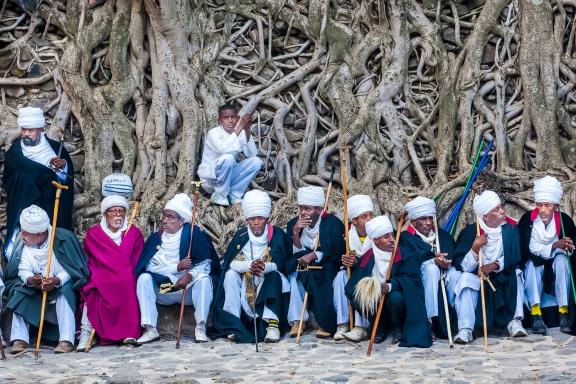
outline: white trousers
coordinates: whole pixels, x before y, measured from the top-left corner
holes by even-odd
[[[422,283],[423,283],[425,298],[425,303],[428,319],[438,316],[438,288],[441,275],[441,269],[434,263],[433,259],[422,263],[421,268]]]
[[[458,329],[468,328],[474,330],[475,320],[475,314],[480,288],[480,280],[477,274],[462,272],[460,278],[455,287],[456,298],[455,302],[458,320]],[[518,268],[516,271],[517,284],[516,301],[516,307],[514,317],[516,319],[523,319],[524,309],[523,311],[524,299],[523,289],[524,285],[522,273]],[[491,289],[486,282],[485,289]]]
[[[53,306],[51,311],[47,311],[45,315],[45,321],[49,321],[58,324],[59,334],[59,341],[67,341],[74,345],[75,335],[75,318],[74,313],[66,299],[63,295],[58,295],[56,300],[55,311]],[[11,329],[11,341],[21,340],[29,344],[29,324],[19,315],[14,313],[13,315]]]
[[[568,306],[568,296],[570,288],[570,273],[566,257],[562,254],[555,256],[552,266],[555,276],[555,282],[554,286],[555,290],[555,295],[558,306]],[[526,299],[530,307],[541,304],[541,299],[543,287],[543,282],[544,266],[535,267],[531,259],[527,264],[524,273],[526,283],[525,286]]]
[[[216,177],[214,185],[214,190],[223,196],[232,195],[237,198],[241,198],[249,185],[261,168],[263,162],[257,157],[249,157],[238,163],[237,163],[233,155],[225,154],[218,159],[215,171]]]
[[[304,288],[301,282],[297,281],[297,272],[293,272],[289,277],[290,287],[290,299],[288,313],[288,323],[291,324],[296,321],[300,321],[300,318],[303,305],[303,299],[305,292]],[[309,315],[307,310],[305,310],[304,317],[304,322],[308,321]]]
[[[242,309],[249,317],[253,317],[252,309],[250,308],[245,296],[242,291],[242,275],[234,270],[230,269],[225,274],[224,282],[225,300],[223,307],[224,310],[237,317],[240,318]],[[262,319],[268,322],[270,320],[279,320],[277,315],[266,306],[264,307]],[[265,279],[259,279],[260,281],[256,289],[256,293],[257,295]],[[277,273],[279,272],[273,271],[272,273]]]
[[[347,269],[344,269],[338,272],[338,273],[333,281],[333,302],[337,317],[337,324],[339,325],[343,324],[348,325],[349,321],[349,302],[347,297],[345,294],[345,286],[348,281]],[[370,324],[368,320],[364,318],[355,310],[354,325],[359,327],[368,328]]]
[[[137,286],[137,295],[139,303],[141,319],[141,324],[143,327],[148,326],[157,327],[158,313],[156,303],[163,305],[179,304],[182,300],[182,291],[172,292],[164,294],[159,294],[159,289],[154,282],[152,277],[149,273],[144,273],[138,277]],[[204,275],[198,279],[189,283],[186,292],[185,305],[193,305],[195,309],[195,318],[197,327],[204,328],[207,320],[213,295],[211,278]]]

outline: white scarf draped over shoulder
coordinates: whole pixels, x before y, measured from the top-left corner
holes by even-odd
[[[482,245],[483,264],[486,264],[494,262],[504,256],[503,242],[502,231],[502,225],[495,228],[488,227],[482,218],[480,218],[479,221],[480,226],[486,235],[487,237],[487,242],[483,247]],[[501,269],[503,266],[501,263]]]
[[[112,232],[109,228],[107,224],[106,218],[103,216],[101,220],[100,225],[104,233],[114,241],[118,246],[121,244],[122,238],[122,234],[127,228],[127,222],[126,218],[124,218],[124,222],[122,226],[118,231],[114,232]]]
[[[386,277],[388,270],[391,266],[392,252],[384,251],[380,249],[375,245],[372,247],[374,254],[375,265],[372,272],[372,276],[376,278],[381,284],[386,282]]]
[[[553,255],[552,250],[552,246],[554,242],[558,241],[558,238],[556,224],[553,218],[547,226],[546,226],[540,217],[538,214],[533,223],[529,247],[531,253],[544,259],[550,259]]]
[[[161,238],[162,242],[159,249],[149,262],[147,269],[148,271],[168,277],[174,284],[181,274],[177,270],[177,266],[180,261],[180,243],[183,227],[180,230],[172,234],[165,232],[162,233]]]
[[[350,250],[355,252],[357,257],[359,258],[371,248],[372,248],[373,242],[371,238],[367,237],[366,236],[364,242],[362,242],[358,233],[355,225],[351,225],[349,232],[349,238]]]

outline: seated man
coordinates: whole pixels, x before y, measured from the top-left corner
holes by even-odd
[[[43,132],[45,121],[43,111],[39,108],[26,107],[20,108],[17,122],[21,130],[21,138],[14,141],[5,156],[3,179],[3,186],[7,194],[7,213],[6,256],[10,258],[15,240],[19,229],[18,224],[20,214],[23,209],[34,204],[47,211],[51,221],[56,193],[56,189],[51,184],[52,180],[67,185],[68,189],[61,192],[57,227],[72,230],[72,216],[74,193],[74,171],[72,162],[65,148],[61,147],[60,143],[47,138]]]
[[[251,116],[246,114],[239,118],[237,108],[227,103],[219,108],[218,126],[210,130],[206,135],[202,157],[202,161],[198,169],[198,175],[206,183],[202,186],[209,191],[213,191],[211,199],[215,204],[226,206],[240,203],[245,191],[261,168],[262,162],[257,156],[258,150],[250,131]],[[246,159],[238,162],[239,153],[243,153]]]
[[[404,255],[415,257],[420,265],[425,298],[426,310],[430,326],[438,326],[445,323],[445,315],[441,322],[438,318],[439,312],[438,304],[440,279],[442,271],[448,271],[451,267],[451,261],[455,244],[451,235],[442,229],[434,227],[434,218],[436,214],[436,203],[431,199],[419,196],[405,205],[405,210],[410,223],[407,228],[400,236],[400,245]],[[436,236],[439,236],[440,252],[436,249]]]
[[[140,308],[140,324],[145,329],[143,335],[137,340],[137,344],[145,344],[160,338],[157,328],[158,313],[156,303],[163,305],[180,304],[182,300],[183,288],[186,287],[185,305],[193,305],[195,309],[195,318],[196,322],[195,337],[196,342],[207,342],[206,324],[213,295],[212,279],[217,277],[221,270],[217,254],[211,241],[207,234],[196,226],[194,227],[191,241],[191,222],[193,203],[185,193],[179,193],[168,201],[163,212],[161,230],[150,235],[146,242],[136,267],[137,283],[137,295]],[[167,287],[171,287],[170,292],[160,293],[160,286]],[[189,248],[192,240],[192,249]]]
[[[354,307],[358,311],[373,324],[376,316],[376,312],[382,295],[386,295],[377,332],[375,342],[382,342],[388,334],[392,334],[392,344],[400,343],[401,347],[429,347],[433,344],[430,329],[427,325],[425,304],[423,299],[424,295],[420,274],[420,266],[417,258],[405,253],[398,249],[393,260],[394,241],[392,224],[387,216],[379,216],[365,223],[368,237],[372,239],[373,245],[363,256],[345,288],[347,295]],[[389,268],[392,268],[389,279],[386,279]]]
[[[485,280],[486,324],[489,332],[507,328],[511,337],[519,337],[527,335],[521,323],[523,316],[523,284],[519,264],[521,260],[520,241],[518,229],[512,219],[507,218],[498,195],[492,191],[486,191],[474,198],[473,208],[480,226],[480,235],[477,235],[476,224],[469,224],[463,229],[458,238],[452,263],[458,270],[463,272],[454,287],[459,331],[454,340],[457,343],[464,344],[473,341],[473,329],[483,330],[483,319],[481,305],[479,298],[480,284],[478,273],[480,255],[483,261],[482,272],[496,288],[494,292]]]
[[[15,243],[13,254],[8,264],[6,274],[6,284],[8,300],[7,306],[13,313],[11,332],[12,353],[16,354],[28,348],[29,340],[29,326],[38,327],[41,315],[42,291],[48,292],[44,319],[43,338],[48,341],[59,341],[54,353],[65,353],[73,351],[75,336],[75,317],[79,296],[78,290],[86,283],[89,273],[81,246],[73,232],[60,228],[52,229],[47,213],[39,207],[32,205],[21,212],[19,223],[21,229],[20,236]],[[49,277],[45,279],[48,261],[48,251],[51,233],[55,229],[54,244]]]
[[[345,286],[348,281],[348,275],[346,267],[353,269],[357,266],[358,262],[364,253],[372,248],[372,240],[367,238],[365,224],[373,218],[374,205],[369,195],[355,195],[348,198],[347,202],[348,210],[348,216],[351,221],[349,232],[349,239],[350,255],[342,255],[342,262],[343,266],[336,276],[333,282],[334,297],[333,298],[337,319],[337,329],[334,335],[334,340],[342,340],[347,339],[351,341],[358,342],[368,338],[367,329],[369,325],[368,321],[361,316],[357,311],[354,315],[354,327],[351,331],[349,328],[349,302],[345,293]]]
[[[267,193],[257,190],[253,190],[246,193],[242,202],[242,209],[248,225],[239,229],[230,243],[224,256],[223,272],[214,301],[214,315],[212,337],[226,337],[240,343],[255,342],[254,311],[257,317],[256,328],[258,340],[271,343],[279,341],[281,334],[281,323],[285,323],[289,289],[289,282],[283,274],[288,250],[286,235],[280,228],[272,226],[268,221],[271,210],[271,200]]]
[[[290,220],[287,226],[287,234],[292,251],[292,255],[288,259],[286,270],[290,277],[291,288],[288,321],[292,326],[290,336],[295,337],[298,331],[305,291],[309,294],[307,308],[313,311],[319,327],[315,335],[320,338],[328,338],[334,333],[336,326],[336,315],[333,303],[333,290],[332,283],[341,265],[341,258],[345,251],[344,226],[342,222],[332,214],[323,213],[324,197],[324,192],[322,187],[311,186],[299,188],[297,194],[300,215]],[[305,311],[304,321],[308,320],[308,311]],[[309,269],[308,267],[321,267],[321,269]],[[297,267],[305,271],[297,273]]]
[[[126,198],[116,195],[111,195],[101,200],[100,209],[103,216],[101,222],[88,230],[84,242],[84,251],[86,255],[90,276],[88,282],[82,289],[84,304],[82,315],[80,340],[76,351],[85,351],[88,344],[90,334],[93,328],[100,339],[101,344],[111,344],[121,342],[134,344],[141,335],[138,300],[136,294],[136,278],[134,271],[143,247],[143,237],[139,229],[133,225],[127,230],[126,214],[129,206]]]
[[[576,228],[572,219],[562,212],[562,223],[558,209],[563,193],[562,186],[558,180],[549,176],[534,181],[534,199],[536,203],[536,209],[525,213],[519,223],[519,228],[522,253],[526,267],[524,272],[526,289],[526,297],[531,309],[532,319],[532,331],[536,334],[546,334],[546,326],[542,318],[541,305],[542,294],[546,293],[555,298],[558,306],[560,331],[566,333],[571,333],[572,328],[569,316],[570,272],[566,255],[574,250],[573,239],[576,235]],[[562,233],[562,224],[565,230],[565,238]],[[576,261],[571,254],[572,264]]]

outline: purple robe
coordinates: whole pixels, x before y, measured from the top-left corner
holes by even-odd
[[[88,283],[82,288],[82,296],[88,309],[88,318],[100,339],[101,344],[111,344],[129,338],[140,338],[141,332],[139,306],[136,291],[137,278],[134,273],[135,267],[143,248],[143,237],[139,229],[133,225],[123,236],[119,247],[102,229],[98,223],[89,229],[84,240],[84,250],[87,257],[90,276]]]

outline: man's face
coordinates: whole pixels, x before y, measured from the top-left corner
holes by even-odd
[[[553,217],[554,211],[559,208],[559,204],[544,202],[543,202],[536,203],[536,205],[541,219],[544,223],[545,225],[549,224]]]
[[[247,219],[248,225],[250,229],[251,232],[256,236],[261,236],[264,232],[266,226],[268,222],[268,218],[260,216],[255,216],[257,217],[251,217]]]
[[[434,224],[432,216],[426,216],[411,220],[411,223],[414,228],[419,232],[425,236],[429,236],[431,232],[433,229],[433,224]]]
[[[124,207],[114,206],[105,211],[105,216],[108,228],[113,232],[117,232],[123,226],[125,219],[126,211]]]
[[[37,145],[40,141],[42,130],[42,128],[26,129],[28,128],[21,128],[21,135],[22,141],[25,145],[29,146],[33,146]]]
[[[487,226],[491,228],[496,228],[502,224],[505,220],[505,212],[501,204],[500,204],[494,208],[484,215],[483,219]]]
[[[374,238],[374,243],[379,249],[383,251],[392,252],[394,248],[394,239],[393,234],[394,233],[390,232],[388,233],[383,235],[375,239]]]
[[[172,210],[164,209],[162,217],[162,230],[168,233],[173,234],[179,231],[182,227],[184,223],[184,219],[176,212]]]
[[[313,227],[316,223],[322,211],[322,207],[309,206],[305,205],[301,205],[299,206],[300,210],[300,215],[304,217],[309,218],[312,220],[310,227]]]
[[[356,229],[358,233],[361,237],[365,237],[366,235],[366,231],[365,227],[366,223],[372,219],[373,217],[373,213],[369,211],[363,213],[355,218],[352,219],[352,222],[356,228]]]
[[[219,113],[218,123],[223,127],[226,132],[230,133],[234,132],[234,130],[239,119],[237,110],[231,109],[225,109]]]
[[[33,234],[23,230],[21,232],[21,237],[25,245],[32,248],[40,248],[40,247],[46,240],[48,236],[48,231],[47,231],[40,233]]]

